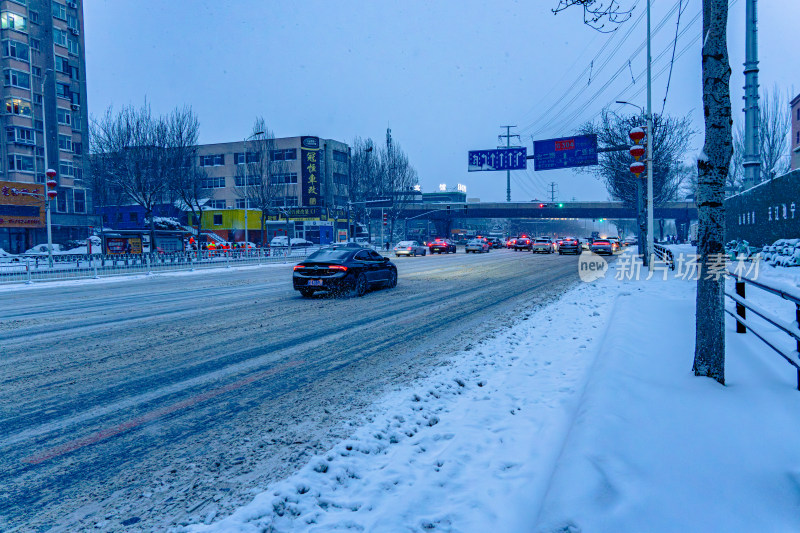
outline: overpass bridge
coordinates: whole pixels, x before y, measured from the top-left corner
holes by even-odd
[[[555,202],[533,201],[529,202],[475,202],[471,203],[425,202],[407,204],[399,214],[398,220],[429,220],[435,224],[440,233],[448,233],[453,220],[502,218],[520,220],[596,219],[608,219],[615,220],[636,219],[636,210],[619,202],[608,201],[602,202]],[[693,202],[668,202],[654,208],[654,219],[674,220],[677,227],[688,231],[689,223],[698,218],[697,205]]]

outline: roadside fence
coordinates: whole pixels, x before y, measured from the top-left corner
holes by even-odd
[[[670,270],[675,270],[675,262],[674,257],[672,251],[668,248],[660,244],[654,243],[653,247],[654,247],[653,253],[661,261],[669,266]]]
[[[782,357],[797,370],[797,390],[800,390],[800,297],[786,292],[778,288],[756,280],[728,271],[729,275],[735,279],[735,292],[725,291],[725,295],[735,303],[735,312],[726,306],[724,310],[736,320],[736,332],[743,334],[749,331]],[[746,285],[781,298],[795,304],[795,314],[794,321],[786,321],[746,299]],[[790,336],[796,343],[796,349],[792,351],[782,349],[762,331],[753,325],[752,321],[747,321],[747,311],[751,312],[773,326]]]
[[[171,252],[154,254],[123,254],[115,255],[93,254],[66,254],[54,255],[54,266],[49,268],[47,256],[22,256],[13,261],[0,263],[0,284],[9,283],[30,283],[42,281],[94,278],[135,274],[147,274],[170,271],[191,271],[196,269],[219,268],[276,263],[285,263],[301,259],[317,249],[316,247],[293,248],[290,255],[286,248],[243,250],[198,251]]]

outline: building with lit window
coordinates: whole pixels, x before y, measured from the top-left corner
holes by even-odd
[[[290,232],[293,236],[324,244],[335,240],[335,229],[345,226],[348,196],[349,146],[339,141],[309,136],[275,138],[269,156],[273,166],[270,185],[275,187],[274,207],[284,209],[290,214],[291,224]],[[197,165],[205,172],[203,187],[208,193],[207,211],[204,215],[203,227],[220,235],[229,240],[241,240],[244,227],[244,213],[247,185],[256,186],[257,176],[244,176],[244,160],[253,163],[262,155],[256,152],[244,153],[244,141],[199,145]],[[261,242],[260,213],[249,206],[247,226],[250,241]],[[273,223],[264,238],[266,243],[275,235],[285,233],[284,224],[278,224],[281,218],[277,211],[269,216]],[[236,213],[223,213],[222,210],[242,210]]]
[[[10,190],[42,188],[47,166],[57,171],[58,197],[52,204],[53,242],[58,243],[87,237],[95,217],[91,216],[91,200],[83,181],[88,168],[88,125],[82,5],[80,1],[32,0],[1,0],[0,5],[0,37],[2,41],[3,99],[5,104],[2,118],[4,133],[0,137],[0,180],[9,183],[0,195],[0,247],[12,253],[21,252],[36,244],[46,242],[46,232],[43,215],[37,224],[30,219],[22,226],[17,215],[21,208],[3,200]]]

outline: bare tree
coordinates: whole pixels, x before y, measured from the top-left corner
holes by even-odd
[[[559,0],[558,5],[551,11],[555,14],[574,6],[579,6],[583,8],[584,20],[584,24],[602,32],[609,32],[613,31],[622,23],[629,20],[633,9],[623,10],[616,0]],[[612,25],[609,30],[606,27],[606,21]]]
[[[682,159],[694,134],[689,117],[676,118],[668,116],[653,115],[653,190],[654,202],[656,206],[675,199],[678,191],[686,176],[682,169]],[[598,167],[587,167],[587,171],[595,174],[603,180],[610,195],[616,200],[622,201],[630,207],[636,206],[637,183],[639,179],[630,170],[632,158],[626,149],[625,151],[601,152]],[[581,134],[596,134],[598,138],[598,146],[604,148],[630,145],[629,134],[630,130],[643,124],[640,116],[622,116],[604,111],[598,122],[585,124],[581,129]]]
[[[399,216],[404,210],[415,194],[414,188],[419,182],[418,174],[414,168],[410,165],[408,157],[397,142],[395,142],[379,151],[379,166],[378,175],[381,181],[376,185],[380,195],[392,197],[393,201],[392,207],[384,209],[390,224],[390,239],[394,232],[396,223]]]
[[[279,209],[276,205],[278,200],[287,197],[290,185],[286,178],[286,167],[284,161],[272,161],[272,154],[275,148],[275,139],[274,134],[267,126],[264,117],[257,117],[253,125],[251,139],[246,142],[244,148],[244,161],[237,166],[235,179],[237,184],[235,188],[236,194],[241,198],[247,198],[248,207],[260,210],[261,244],[265,245],[266,225],[268,217],[273,213],[279,213]]]
[[[189,106],[181,109],[176,109],[170,114],[162,119],[168,127],[168,147],[166,151],[170,158],[168,165],[170,169],[169,180],[169,189],[174,198],[179,199],[183,205],[191,214],[189,225],[193,225],[193,220],[197,220],[197,244],[200,245],[202,230],[202,214],[203,206],[207,198],[207,191],[202,188],[203,180],[207,175],[197,164],[197,145],[199,130],[199,121]]]
[[[732,153],[732,117],[730,95],[730,79],[731,71],[727,48],[728,0],[703,0],[703,25],[702,70],[705,125],[705,140],[702,154],[698,159],[698,182],[697,201],[699,217],[697,250],[700,257],[700,274],[697,281],[695,349],[693,368],[695,375],[711,377],[723,385],[725,380],[724,277],[709,272],[709,267],[717,258],[724,257],[725,217],[724,201],[726,180]]]
[[[380,159],[378,153],[371,138],[363,139],[357,137],[353,140],[350,164],[350,173],[349,194],[351,202],[351,215],[355,224],[367,221],[367,210],[364,203],[369,197],[377,196],[381,188],[379,184],[380,180]]]

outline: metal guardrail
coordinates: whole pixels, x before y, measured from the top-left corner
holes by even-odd
[[[292,249],[290,256],[285,248],[246,250],[198,251],[155,254],[128,254],[114,255],[92,254],[60,254],[51,269],[46,257],[20,257],[18,261],[0,263],[0,284],[9,283],[32,283],[38,281],[81,279],[134,274],[149,274],[158,272],[202,269],[207,268],[228,268],[240,266],[287,262],[299,260],[318,248],[316,247]]]
[[[654,243],[653,248],[654,246],[653,254],[660,260],[669,266],[670,270],[675,270],[675,262],[673,254],[671,250],[664,246]]]
[[[749,278],[736,275],[729,271],[729,275],[735,278],[735,294],[726,289],[725,295],[737,304],[735,313],[726,307],[725,312],[732,316],[736,321],[736,333],[746,333],[748,330],[771,348],[787,361],[790,365],[794,366],[797,372],[797,390],[800,390],[800,297],[788,293],[782,290]],[[780,297],[795,304],[795,322],[786,322],[767,311],[746,300],[746,283],[772,294]],[[763,332],[759,332],[746,318],[746,310],[748,310],[793,338],[796,343],[796,350],[792,353],[787,353],[768,340]]]

